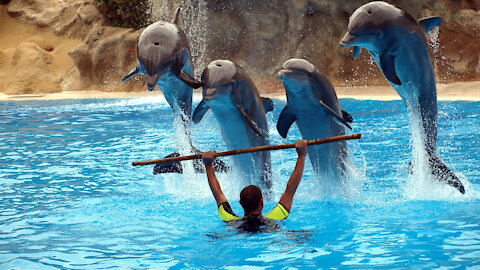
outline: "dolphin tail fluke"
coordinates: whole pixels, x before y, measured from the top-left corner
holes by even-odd
[[[451,186],[457,189],[460,193],[464,194],[465,193],[465,189],[462,183],[458,177],[450,170],[438,156],[434,154],[430,154],[429,157],[429,163],[431,170],[432,173],[437,180],[442,181],[447,183]]]
[[[159,163],[154,166],[153,174],[172,173],[178,173],[183,174],[183,168],[181,162],[177,161],[175,162],[171,162]],[[215,159],[213,163],[213,167],[215,172],[229,172],[229,166],[225,163],[219,159]],[[193,166],[196,173],[204,173],[205,169],[202,160],[196,158],[193,162]],[[176,157],[180,156],[179,152],[175,152],[168,155],[164,158]],[[195,154],[199,154],[203,152],[195,148],[194,150]]]
[[[178,7],[176,10],[172,19],[172,23],[177,24],[178,24],[178,21],[181,7]]]

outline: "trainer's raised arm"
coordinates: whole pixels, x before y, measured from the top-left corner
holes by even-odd
[[[295,146],[298,156],[295,168],[287,183],[286,190],[282,195],[280,199],[279,203],[283,205],[288,212],[290,212],[294,195],[301,180],[303,174],[305,162],[307,151],[307,140],[300,140],[295,143]]]
[[[227,200],[221,189],[220,185],[216,176],[212,165],[213,161],[215,158],[215,152],[210,151],[202,154],[202,159],[205,166],[206,171],[209,184],[209,185],[217,203],[217,206],[225,202],[227,202]]]

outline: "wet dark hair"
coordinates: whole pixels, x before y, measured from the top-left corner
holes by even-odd
[[[261,199],[262,199],[262,193],[260,189],[257,186],[253,185],[249,185],[242,190],[240,194],[240,203],[242,206],[245,212],[250,212],[255,210],[259,207]]]

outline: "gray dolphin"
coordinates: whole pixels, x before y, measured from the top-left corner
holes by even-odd
[[[146,27],[139,37],[137,45],[137,57],[139,65],[130,71],[122,80],[125,81],[137,74],[143,74],[146,78],[148,90],[152,91],[157,84],[162,91],[167,101],[173,109],[176,114],[180,114],[185,121],[190,120],[192,108],[192,100],[193,88],[197,88],[201,87],[201,83],[193,78],[193,72],[190,54],[190,47],[186,36],[182,29],[176,26],[180,9],[177,9],[176,14],[172,23],[163,21],[156,22]]]
[[[352,117],[346,112],[341,110],[334,88],[329,80],[321,71],[308,61],[303,59],[289,59],[283,65],[281,70],[279,71],[278,76],[282,81],[286,92],[287,100],[287,104],[280,114],[277,123],[277,129],[280,135],[285,138],[291,125],[296,122],[303,138],[309,140],[333,136],[344,135],[346,126],[351,129],[348,123],[353,121]],[[325,144],[308,147],[308,155],[315,172],[335,181],[342,181],[345,174],[345,164],[347,157],[346,141],[340,141],[338,142]]]
[[[269,136],[266,112],[273,110],[273,102],[267,98],[261,98],[257,89],[245,71],[233,62],[226,60],[214,60],[204,70],[201,78],[203,85],[203,99],[196,108],[192,118],[194,123],[199,123],[210,107],[219,124],[223,139],[229,150],[265,145],[269,145]],[[250,184],[258,184],[259,180],[264,189],[271,190],[271,167],[270,154],[266,151],[231,156],[233,161],[238,169],[245,175]]]
[[[171,23],[163,21],[156,22],[146,27],[139,37],[137,45],[137,57],[139,65],[133,69],[123,78],[123,82],[137,74],[143,74],[146,78],[148,90],[153,91],[156,85],[160,88],[169,104],[173,109],[175,118],[180,116],[183,130],[186,134],[190,150],[196,154],[202,153],[193,146],[191,138],[191,121],[193,88],[200,88],[202,83],[193,78],[193,72],[189,44],[185,33],[176,25],[179,17],[180,8],[178,8]],[[154,174],[175,172],[182,173],[183,169],[180,162],[174,162],[172,163],[161,163],[156,165],[154,169]],[[213,165],[216,171],[227,171],[229,167],[219,160],[216,160]],[[200,160],[195,160],[194,167],[196,172],[203,172],[204,168]],[[175,157],[180,156],[180,152],[175,152],[165,157]]]
[[[349,18],[348,31],[339,43],[343,47],[354,47],[353,51],[354,59],[359,55],[361,48],[365,48],[373,58],[383,74],[405,103],[411,123],[417,123],[421,133],[422,140],[429,157],[428,160],[433,176],[440,181],[444,181],[464,193],[464,186],[458,178],[443,162],[437,154],[437,95],[434,75],[428,49],[426,45],[426,34],[433,28],[441,24],[442,20],[438,17],[428,17],[418,21],[409,14],[394,6],[384,2],[371,2],[358,8]]]

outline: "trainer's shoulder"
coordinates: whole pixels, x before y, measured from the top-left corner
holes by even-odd
[[[287,218],[289,214],[289,212],[281,203],[277,203],[277,204],[270,212],[263,216],[265,217],[272,220],[282,220]]]

